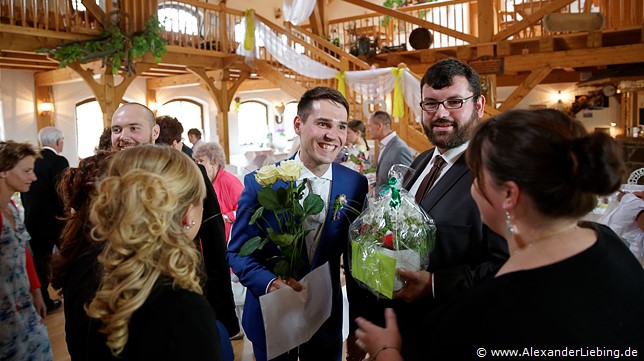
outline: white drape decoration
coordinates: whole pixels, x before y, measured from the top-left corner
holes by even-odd
[[[277,35],[274,31],[256,18],[253,13],[253,19],[255,27],[255,45],[253,51],[245,51],[242,45],[240,54],[246,58],[246,62],[250,64],[259,53],[258,44],[263,44],[266,50],[278,61],[285,66],[304,76],[315,79],[331,79],[339,71],[316,61],[303,54],[296,52],[282,37]],[[243,27],[245,28],[245,21]]]
[[[245,63],[252,67],[252,65],[258,56],[257,50],[258,48],[256,35],[254,38],[254,46],[250,49],[246,49],[244,46],[244,40],[246,36],[246,32],[247,24],[246,17],[244,16],[241,21],[241,28],[242,30],[239,38],[243,40],[239,42],[239,44],[236,53],[244,57]],[[256,18],[255,20],[254,20],[256,25]]]
[[[285,22],[286,21],[290,22],[295,25],[299,25],[305,21],[308,20],[314,9],[317,0],[283,0],[283,10]]]
[[[409,69],[405,69],[401,79],[401,83],[404,99],[405,97],[405,102],[415,115],[415,119],[418,123],[422,121],[422,110],[420,107],[421,96],[420,81],[413,75]]]
[[[244,49],[243,42],[239,45],[237,53],[245,57],[246,64],[252,65],[259,53],[259,44],[263,44],[265,48],[274,58],[285,66],[306,77],[317,79],[333,79],[340,71],[320,63],[304,55],[297,52],[280,36],[259,20],[253,15],[255,32],[253,49],[249,50]],[[347,87],[369,99],[383,99],[394,90],[396,77],[392,72],[392,68],[385,68],[379,69],[373,68],[369,70],[345,72],[345,82]],[[419,105],[421,96],[420,91],[420,81],[406,68],[401,78],[401,86],[405,102],[412,110],[418,123],[422,120],[422,111]],[[242,24],[245,37],[246,21],[243,17]]]
[[[394,88],[395,84],[395,77],[390,68],[385,68],[381,69],[374,69],[362,71],[351,71],[345,72],[345,81],[348,87],[354,91],[372,99],[384,99],[386,95],[390,94]],[[422,119],[422,111],[419,105],[421,97],[420,88],[420,81],[411,73],[409,69],[405,69],[401,79],[401,85],[405,102],[414,113],[415,121],[420,122]]]
[[[349,71],[345,72],[345,80],[347,87],[356,92],[361,94],[370,99],[384,99],[394,89],[395,83],[395,77],[392,73],[391,68],[384,68],[380,69],[373,69],[361,71]]]

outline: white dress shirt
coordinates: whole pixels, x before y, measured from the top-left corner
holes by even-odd
[[[307,251],[310,263],[313,262],[319,241],[319,238],[322,231],[329,208],[329,200],[332,181],[332,166],[330,165],[326,172],[322,176],[318,177],[303,165],[302,174],[297,181],[298,186],[305,179],[309,179],[309,184],[305,188],[303,194],[303,200],[310,193],[316,194],[320,196],[324,203],[324,208],[318,215],[309,217],[309,221],[304,225],[314,229],[306,235]],[[301,163],[299,151],[293,159]]]
[[[467,142],[455,148],[447,150],[445,153],[441,154],[437,148],[435,148],[430,161],[427,165],[423,170],[409,191],[410,195],[415,196],[422,182],[425,177],[430,171],[435,161],[435,157],[438,155],[442,156],[446,163],[442,169],[441,172],[434,183],[433,182],[432,188],[437,184],[440,179],[451,167],[459,158],[459,157],[463,155],[469,144],[469,142]]]
[[[387,145],[393,138],[397,136],[397,134],[394,130],[393,132],[389,134],[380,140],[379,147],[378,162],[380,162],[381,157]]]

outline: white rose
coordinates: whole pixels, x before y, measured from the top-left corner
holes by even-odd
[[[302,173],[302,164],[294,160],[287,160],[280,163],[276,170],[278,178],[285,182],[291,182],[295,181],[299,179]]]
[[[259,169],[255,175],[255,178],[258,183],[263,186],[270,186],[276,182],[278,177],[277,171],[275,165],[268,165]]]

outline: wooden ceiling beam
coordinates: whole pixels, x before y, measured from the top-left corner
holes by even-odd
[[[187,74],[164,77],[165,78],[153,78],[147,80],[147,88],[151,89],[170,88],[199,85],[202,84],[202,78],[194,73],[194,70],[191,70],[191,73]],[[205,76],[212,79],[221,80],[223,70],[214,70],[210,71],[205,71]],[[203,71],[197,68],[197,71]]]
[[[551,72],[552,68],[547,65],[543,65],[530,73],[514,91],[504,100],[502,106],[497,110],[502,111],[511,109],[515,107],[536,85],[540,84],[543,79]]]
[[[14,67],[31,69],[35,70],[36,69],[43,69],[52,70],[58,68],[57,64],[55,64],[44,62],[25,62],[20,59],[15,58],[11,59],[5,59],[7,58],[0,60],[0,63],[4,69],[4,67]]]
[[[38,72],[34,74],[35,82],[37,86],[50,86],[68,83],[81,80],[82,79],[78,72],[68,67],[69,68],[61,68],[45,72]],[[101,61],[94,61],[94,62],[82,65],[82,69],[90,70],[94,73],[98,73],[102,67],[101,66]]]
[[[506,56],[504,59],[504,73],[518,73],[533,70],[546,64],[554,68],[565,68],[592,67],[609,65],[639,63],[644,62],[644,44],[629,45],[575,50],[546,53],[529,54],[528,56],[516,55]]]
[[[273,83],[265,79],[252,79],[244,81],[238,88],[237,92],[257,91],[276,90],[280,88]]]
[[[311,32],[321,37],[328,37],[328,20],[326,17],[325,8],[323,5],[322,0],[317,0],[314,8],[312,13],[309,18],[309,22],[311,27]]]

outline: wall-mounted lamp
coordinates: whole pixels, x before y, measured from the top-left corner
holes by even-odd
[[[559,102],[563,102],[564,98],[564,93],[563,95],[561,91],[559,91],[553,95],[554,100],[559,103]]]
[[[275,117],[275,121],[277,124],[281,124],[283,121],[283,115],[285,110],[285,106],[283,102],[279,105],[275,105],[274,109],[275,109],[276,116]]]
[[[54,107],[53,103],[46,101],[47,102],[42,102],[38,104],[38,109],[41,114],[45,114],[47,115],[51,113],[53,111]]]
[[[553,94],[552,98],[556,102],[553,108],[560,111],[564,111],[565,107],[563,102],[565,97],[564,94],[563,95],[561,91],[556,92],[558,93]]]
[[[277,115],[281,116],[283,115],[285,110],[285,106],[283,102],[279,105],[276,105],[275,107],[275,111]]]
[[[239,112],[240,107],[241,103],[241,100],[239,96],[234,98],[234,108],[235,112]]]

